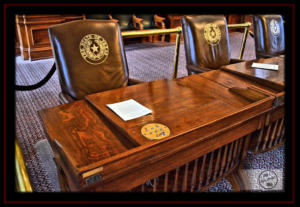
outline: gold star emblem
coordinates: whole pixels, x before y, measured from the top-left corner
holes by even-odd
[[[98,52],[98,45],[97,47],[94,43],[93,47],[90,48],[92,49],[94,53],[97,52]]]

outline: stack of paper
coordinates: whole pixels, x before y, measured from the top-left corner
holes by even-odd
[[[125,121],[127,121],[133,119],[152,113],[152,111],[139,103],[132,99],[130,99],[128,100],[112,104],[107,104],[107,106]]]
[[[263,69],[274,70],[278,70],[278,65],[274,64],[260,63],[254,63],[250,66],[253,67]]]

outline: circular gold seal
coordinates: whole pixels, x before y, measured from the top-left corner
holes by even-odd
[[[270,22],[270,29],[273,36],[278,36],[280,33],[280,26],[278,22],[274,19],[273,18]]]
[[[217,45],[221,39],[221,32],[218,26],[214,24],[206,24],[204,28],[204,36],[206,41],[211,45]]]
[[[142,135],[147,138],[153,140],[158,140],[169,136],[170,134],[170,129],[166,126],[162,124],[158,123],[151,123],[143,126],[141,130]]]
[[[108,45],[106,41],[102,36],[95,34],[89,34],[85,36],[84,36],[80,42],[79,47],[80,52],[83,59],[90,64],[97,65],[103,63],[107,58],[109,54],[109,49]]]

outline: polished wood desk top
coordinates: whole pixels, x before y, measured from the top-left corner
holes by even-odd
[[[257,81],[261,83],[268,84],[269,82],[270,86],[278,85],[277,86],[278,89],[283,89],[285,80],[284,73],[285,69],[284,56],[280,56],[276,57],[263,59],[252,60],[238,63],[224,66],[221,67],[222,70],[229,71],[245,77],[250,78]],[[261,63],[278,64],[279,68],[278,71],[269,70],[257,68],[252,68],[251,66],[253,62]]]
[[[230,88],[251,88],[255,90],[261,91],[275,97],[274,102],[274,106],[280,106],[284,105],[285,99],[285,92],[284,87],[281,87],[281,85],[274,84],[270,84],[262,81],[257,81],[250,78],[241,77],[240,75],[236,73],[232,73],[231,71],[215,70],[212,71],[200,74],[203,77],[220,84],[225,87],[227,87],[230,91]],[[276,119],[275,115],[273,118]]]
[[[154,142],[146,138],[140,133],[141,127],[150,122],[161,123],[169,127],[171,131],[171,135],[167,139],[184,134],[201,127],[207,124],[230,115],[240,110],[250,104],[250,101],[241,97],[218,84],[200,76],[195,75],[187,78],[177,79],[176,81],[162,80],[144,84],[137,85],[133,87],[127,87],[95,94],[89,95],[85,98],[94,106],[109,120],[117,127],[132,141],[138,145],[142,145]],[[130,121],[124,121],[107,107],[106,104],[114,103],[130,99],[130,97],[154,112],[150,114]]]
[[[44,109],[39,112],[48,135],[48,139],[61,166],[68,170],[68,176],[74,181],[70,188],[74,190],[88,187],[86,179],[96,173],[101,173],[101,181],[102,185],[98,185],[98,190],[116,190],[115,178],[123,179],[122,182],[118,181],[118,189],[126,190],[136,183],[140,184],[158,175],[166,172],[237,139],[257,129],[257,121],[248,122],[272,107],[274,97],[258,90],[249,88],[235,88],[225,87],[221,84],[200,75],[192,75],[187,77],[174,80],[160,80],[112,90],[87,96],[82,100],[48,109]],[[105,105],[126,100],[131,98],[151,109],[154,113],[126,122],[122,120]],[[170,136],[160,140],[149,140],[141,135],[141,128],[146,124],[156,122],[167,125],[171,132]],[[136,177],[128,183],[124,177],[130,175]],[[225,137],[217,138],[228,132]]]

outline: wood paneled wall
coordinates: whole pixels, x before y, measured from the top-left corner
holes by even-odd
[[[16,55],[18,54],[18,50],[20,50],[20,53],[24,60],[34,60],[48,58],[52,57],[52,51],[50,41],[48,35],[48,27],[53,25],[75,20],[83,19],[84,15],[48,15],[42,14],[44,15],[16,15],[17,36],[16,39]]]

